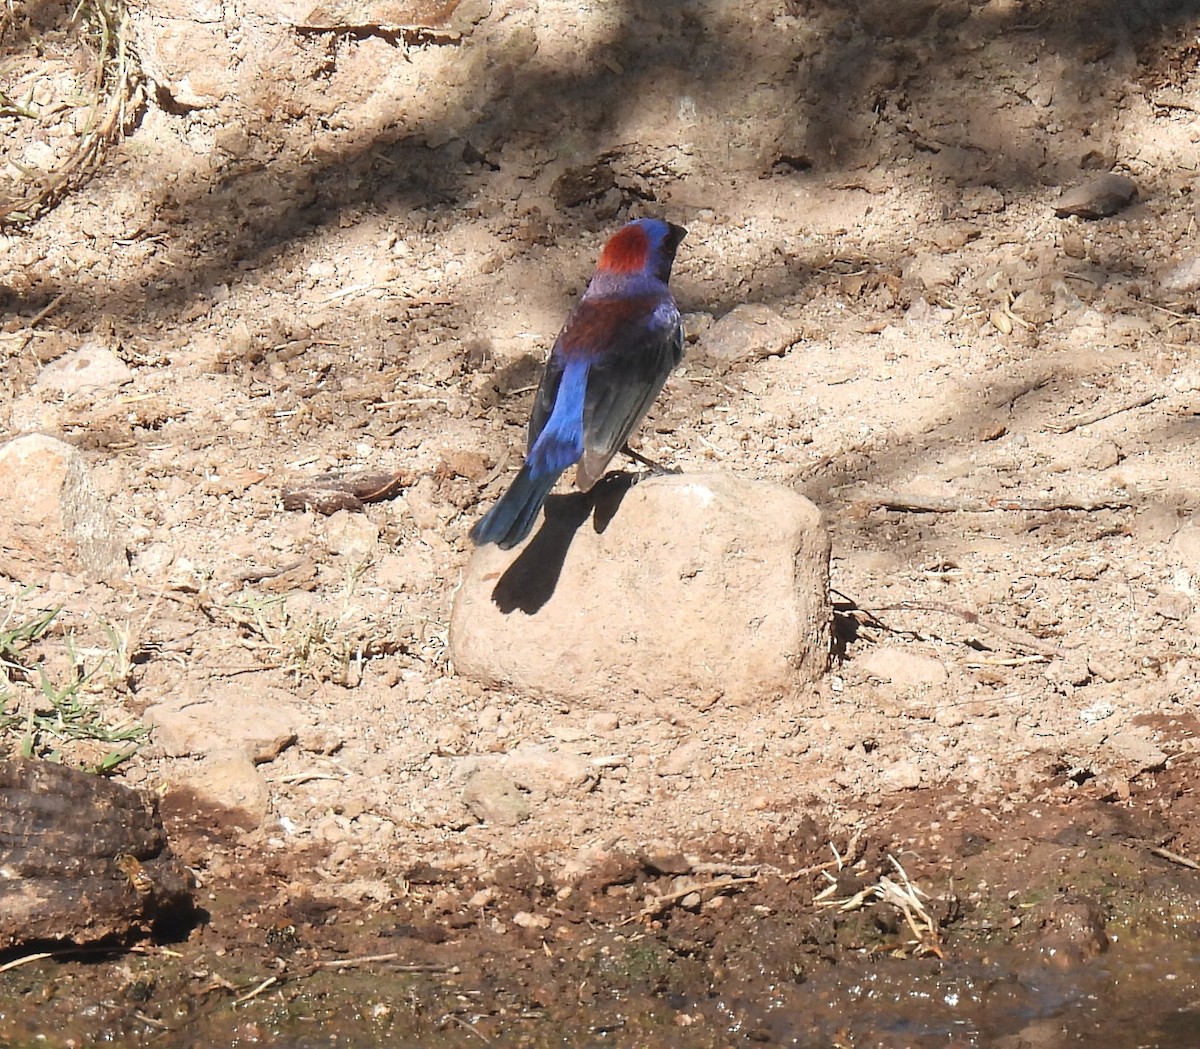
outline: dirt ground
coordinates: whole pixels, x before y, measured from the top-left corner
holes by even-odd
[[[0,579],[15,612],[64,607],[40,654],[54,668],[67,643],[113,670],[97,694],[114,718],[201,707],[279,713],[294,740],[277,753],[252,755],[216,721],[174,746],[159,734],[116,773],[126,784],[163,791],[164,816],[230,951],[245,924],[324,927],[313,907],[370,925],[350,954],[378,954],[378,916],[397,913],[439,966],[457,952],[435,948],[461,912],[479,937],[545,947],[574,893],[608,908],[578,923],[623,921],[680,878],[752,877],[819,866],[857,839],[860,888],[889,872],[889,849],[943,902],[947,870],[992,882],[972,907],[997,906],[1015,847],[1119,841],[1130,889],[1178,876],[1157,900],[1194,890],[1194,872],[1147,850],[1200,859],[1196,798],[1200,527],[1190,520],[1200,498],[1195,250],[1200,8],[1188,2],[903,0],[579,4],[466,2],[441,22],[416,3],[385,17],[366,4],[317,26],[265,5],[135,9],[133,47],[148,67],[139,114],[94,174],[36,222],[0,233],[1,436],[46,431],[78,445],[126,531],[132,572],[123,585],[88,584],[49,565],[41,579]],[[689,354],[640,431],[639,450],[683,470],[721,470],[791,486],[821,506],[832,535],[837,644],[821,685],[758,709],[627,694],[593,710],[484,689],[456,675],[446,656],[451,600],[471,548],[465,534],[516,465],[538,367],[608,233],[639,214],[687,226],[672,283],[688,324]],[[72,63],[66,16],[35,4],[27,35],[6,40],[5,96],[47,104]],[[395,497],[332,516],[283,508],[285,489],[330,470],[381,470],[403,478]],[[516,825],[482,822],[463,789],[471,772],[538,766]],[[1055,215],[1059,195],[1110,169],[1133,178],[1138,200],[1096,221]],[[49,366],[81,348],[113,350],[128,374],[67,387],[39,380]],[[770,336],[732,360],[705,343],[712,321],[747,303]],[[745,906],[798,912],[829,879],[812,871]],[[5,110],[6,178],[45,140]],[[696,944],[674,950],[719,968],[711,911],[691,912]],[[189,81],[169,70],[178,38],[213,62]],[[796,1045],[837,1035],[833,1026],[765,1037]],[[944,930],[971,925],[947,902]]]

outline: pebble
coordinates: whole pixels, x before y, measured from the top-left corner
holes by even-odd
[[[495,770],[484,769],[475,772],[468,779],[462,795],[463,801],[469,811],[480,820],[504,827],[514,827],[530,818],[532,811],[531,801],[509,777]]]
[[[1160,279],[1161,288],[1168,293],[1185,294],[1200,290],[1200,256],[1190,256],[1169,269]]]
[[[886,790],[894,791],[915,789],[921,786],[922,780],[922,774],[918,765],[910,761],[903,761],[895,763],[883,770],[880,779],[881,786]]]
[[[944,664],[936,658],[908,651],[901,647],[891,646],[879,646],[869,652],[858,661],[860,669],[869,675],[902,687],[924,687],[942,684],[948,680],[948,673]]]
[[[664,759],[660,762],[656,771],[662,777],[694,774],[702,754],[702,744],[698,741],[690,741],[676,748]]]
[[[374,550],[379,538],[379,527],[364,514],[347,510],[339,510],[326,519],[324,530],[326,542],[332,552],[349,560],[362,563],[367,560]]]
[[[25,583],[43,582],[47,573],[56,568],[79,573],[86,577],[114,581],[128,576],[125,535],[111,509],[109,500],[96,490],[81,453],[69,443],[41,434],[29,434],[0,445],[0,491],[20,493],[20,498],[9,499],[0,520],[0,554],[6,575]]]
[[[727,364],[782,354],[796,342],[799,334],[795,326],[772,308],[762,304],[739,304],[718,320],[700,337],[698,345],[699,352],[710,359]]]
[[[96,340],[84,341],[78,349],[59,358],[45,367],[34,384],[39,391],[57,391],[65,397],[76,394],[116,388],[132,381],[133,375],[131,370],[111,348]]]
[[[1109,216],[1121,210],[1138,198],[1137,185],[1129,177],[1109,172],[1063,193],[1053,209],[1058,217],[1075,216],[1088,219],[1094,219]]]

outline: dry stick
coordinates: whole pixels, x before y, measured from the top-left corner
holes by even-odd
[[[1105,409],[1079,418],[1062,425],[1052,425],[1047,428],[1058,434],[1070,433],[1079,428],[1099,422],[1125,412],[1147,406],[1163,398],[1163,394],[1157,393],[1146,395],[1130,402],[1111,409]]]
[[[234,1000],[233,1005],[239,1005],[249,1001],[258,996],[277,983],[280,977],[276,976],[271,976],[263,981],[249,992],[242,996]]]
[[[756,883],[760,881],[760,875],[746,877],[718,879],[713,881],[697,884],[656,898],[637,913],[626,918],[621,924],[625,925],[637,920],[653,916],[659,913],[672,903],[694,893],[715,889],[719,890],[738,885]]]
[[[260,568],[244,568],[233,573],[232,577],[233,581],[254,583],[273,579],[286,574],[304,565],[307,559],[302,558],[274,569]]]
[[[0,973],[2,973],[26,964],[46,959],[54,956],[54,952],[45,952],[25,956],[6,963],[0,966]]]
[[[895,605],[884,606],[875,610],[866,610],[874,614],[874,612],[907,610],[940,612],[957,617],[968,623],[985,629],[1013,645],[1047,657],[1057,657],[1065,655],[1066,650],[1062,647],[1045,643],[1022,631],[984,619],[979,614],[969,610],[937,602],[902,602]]]
[[[492,1044],[490,1039],[485,1036],[476,1026],[453,1013],[446,1013],[447,1018],[456,1022],[479,1037],[485,1044]]]
[[[35,327],[57,309],[57,307],[67,298],[67,292],[61,292],[47,305],[29,320],[27,327],[31,328]]]
[[[1161,847],[1154,846],[1149,848],[1150,853],[1193,870],[1200,870],[1200,863],[1170,851]]]
[[[398,952],[385,954],[328,960],[315,963],[315,967],[321,969],[341,969],[372,963],[393,961],[402,955]],[[419,973],[452,973],[457,971],[457,966],[444,963],[404,963],[390,967],[392,971]]]
[[[856,501],[857,505],[900,512],[929,513],[985,513],[997,511],[1030,511],[1034,512],[1073,511],[1094,512],[1103,510],[1131,508],[1134,504],[1129,497],[1108,497],[1091,500],[1087,499],[1056,498],[1036,499],[994,497],[989,499],[962,497],[937,498],[886,493]]]

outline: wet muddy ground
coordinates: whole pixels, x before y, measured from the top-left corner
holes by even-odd
[[[311,879],[316,857],[281,854],[267,859],[228,841],[222,851],[239,872],[230,884],[201,885],[194,928],[160,928],[129,951],[55,952],[4,971],[0,1043],[7,1045],[119,1045],[414,1046],[489,1044],[512,1046],[1070,1046],[1195,1046],[1200,1038],[1200,878],[1178,856],[1154,844],[1195,826],[1193,769],[1188,764],[1139,790],[1131,805],[1096,800],[1065,778],[1058,793],[1021,816],[965,806],[933,791],[911,796],[872,833],[834,832],[812,821],[786,842],[719,836],[688,853],[613,853],[572,883],[531,859],[498,868],[488,875],[418,863],[389,879],[390,899],[333,901]],[[194,813],[171,828],[182,852],[211,849],[221,821]],[[899,894],[875,892],[889,882]]]

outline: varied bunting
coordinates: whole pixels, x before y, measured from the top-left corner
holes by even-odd
[[[539,510],[562,472],[577,462],[576,483],[581,490],[590,491],[652,404],[671,370],[683,359],[683,338],[680,315],[668,283],[676,251],[687,230],[659,219],[638,219],[623,226],[605,245],[587,289],[568,318],[547,359],[533,405],[525,462],[509,489],[469,533],[476,544],[497,543],[503,550],[516,546],[530,533]]]

